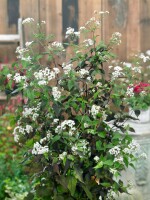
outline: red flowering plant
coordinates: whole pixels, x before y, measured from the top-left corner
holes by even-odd
[[[148,109],[148,108],[150,105],[150,84],[148,83],[141,82],[137,84],[130,87],[130,91],[132,91],[132,96],[131,94],[129,99],[128,97],[129,104],[131,108],[132,107],[135,110],[144,110]]]

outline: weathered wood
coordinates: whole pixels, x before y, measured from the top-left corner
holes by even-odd
[[[19,42],[20,38],[19,34],[11,34],[3,35],[5,34],[0,34],[0,41],[1,43],[12,42]]]
[[[65,32],[67,27],[72,26],[77,31],[80,26],[84,26],[85,22],[90,19],[93,15],[94,10],[101,11],[105,11],[107,10],[111,13],[105,17],[102,21],[102,26],[100,30],[95,33],[100,35],[99,40],[102,39],[107,42],[111,36],[112,32],[121,32],[122,36],[122,44],[115,49],[115,51],[120,59],[124,60],[130,57],[131,52],[144,51],[149,50],[150,39],[149,35],[150,31],[150,0],[0,0],[1,5],[0,8],[0,34],[17,34],[17,18],[21,17],[24,18],[30,17],[34,18],[36,22],[43,20],[46,21],[46,25],[43,29],[47,35],[52,33],[56,35],[55,40],[60,41],[64,41]],[[15,51],[16,45],[7,46],[2,44],[0,46],[0,60],[3,60],[4,56],[10,59],[15,58]],[[26,25],[24,26],[25,36],[25,41],[32,41],[31,32],[31,26]],[[79,42],[83,39],[81,35]]]
[[[136,0],[136,2],[135,4],[135,0],[129,0],[128,3],[128,14],[127,31],[127,58],[131,58],[129,57],[134,53],[139,52],[141,48],[141,42],[140,44],[141,36],[141,32],[140,15],[140,8],[141,0]],[[136,9],[136,13],[135,11]]]
[[[139,17],[140,21],[141,29],[140,28],[141,34],[141,51],[145,52],[146,50],[150,49],[150,1],[148,0],[142,0],[144,1],[140,1],[140,13]]]

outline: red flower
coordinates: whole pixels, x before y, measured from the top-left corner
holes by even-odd
[[[145,91],[146,87],[150,87],[150,84],[149,83],[145,83],[141,82],[139,84],[134,86],[134,91],[133,89],[134,93],[138,93],[138,94],[143,91]]]

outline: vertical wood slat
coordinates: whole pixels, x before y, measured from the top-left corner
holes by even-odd
[[[46,33],[49,34],[54,34],[56,36],[56,40],[61,41],[62,41],[62,0],[58,0],[52,1],[46,0],[46,23],[47,21],[46,26]]]
[[[150,49],[150,1],[148,0],[142,0],[144,1],[140,1],[140,20],[141,30],[140,28],[141,34],[141,51],[145,52],[146,50]]]
[[[107,0],[107,6],[108,6],[107,10],[109,11],[109,15],[107,20],[108,20],[109,25],[108,31],[106,28],[105,31],[106,41],[108,41],[113,33],[115,32],[119,32],[122,34],[121,41],[122,41],[120,45],[115,47],[114,50],[114,51],[118,56],[119,54],[119,59],[122,60],[126,59],[127,54],[126,49],[127,51],[127,24],[128,6],[128,0],[117,1],[113,0]]]
[[[79,10],[79,23],[78,21],[79,27],[80,27],[85,25],[86,21],[87,21],[92,17],[94,16],[94,11],[99,11],[97,12],[101,11],[102,7],[101,8],[102,2],[102,0],[94,0],[94,3],[93,0],[81,0],[83,1],[78,0]],[[100,36],[99,38],[98,36],[98,40],[102,39],[101,38],[101,31],[103,29],[98,29],[100,30],[97,30],[95,34]],[[83,39],[82,34],[80,40],[81,42]]]
[[[29,0],[23,1],[25,0],[20,0],[20,17],[24,19],[30,17],[30,18],[34,18],[36,22],[38,22],[40,17],[39,12],[39,0]],[[25,39],[25,41],[31,41],[32,39],[32,30],[30,25],[24,25]]]
[[[141,48],[140,40],[141,36],[141,30],[140,25],[141,27],[140,20],[140,6],[141,0],[136,0],[136,5],[134,0],[128,0],[128,16],[127,33],[127,58],[131,58],[130,57],[132,54],[133,53],[139,52]]]

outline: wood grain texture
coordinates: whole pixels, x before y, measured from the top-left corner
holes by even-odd
[[[145,52],[146,50],[150,49],[150,1],[148,0],[143,0],[141,1],[140,2],[140,13],[139,18],[140,16],[140,20],[141,30],[140,28],[141,34],[141,51]]]
[[[60,41],[64,41],[64,37],[67,27],[72,26],[77,31],[80,26],[84,26],[85,22],[90,19],[93,15],[94,10],[101,11],[105,11],[107,10],[111,13],[104,18],[102,18],[102,25],[100,30],[96,34],[100,35],[99,40],[102,39],[107,43],[113,32],[120,32],[122,35],[122,41],[121,45],[115,48],[115,52],[117,53],[119,58],[122,60],[129,58],[131,53],[139,51],[145,51],[150,48],[150,39],[149,35],[150,31],[150,0],[0,0],[1,5],[0,8],[0,34],[17,34],[17,16],[25,18],[30,17],[34,18],[37,22],[42,20],[46,21],[46,25],[44,29],[47,35],[52,33],[56,35],[55,40]],[[0,60],[4,60],[5,56],[9,59],[16,58],[14,53],[16,46],[0,44]],[[25,41],[31,41],[31,32],[32,30],[30,26],[25,26]],[[80,42],[83,38],[81,37]]]

